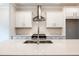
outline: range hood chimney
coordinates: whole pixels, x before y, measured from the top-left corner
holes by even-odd
[[[37,7],[37,15],[40,20],[41,18],[41,6],[39,4]]]
[[[33,19],[33,21],[44,21],[45,19],[42,15],[41,5],[37,5],[37,17],[36,15]]]

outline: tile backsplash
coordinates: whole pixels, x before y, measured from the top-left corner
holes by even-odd
[[[49,28],[49,30],[46,26],[46,22],[44,21],[43,21],[39,23],[39,32],[40,34],[53,35],[62,35],[62,29],[64,28]],[[15,29],[16,33],[16,35],[31,35],[39,33],[38,32],[38,24],[35,22],[33,22],[32,28],[17,28]]]

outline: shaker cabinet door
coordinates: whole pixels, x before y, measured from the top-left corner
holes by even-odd
[[[47,17],[46,24],[47,22],[46,26],[49,27],[53,27],[51,28],[56,27],[62,27],[64,23],[64,17],[62,12],[56,11],[52,11],[50,12],[51,11],[47,12]]]
[[[16,14],[16,27],[32,27],[32,12],[30,11],[17,11]]]
[[[32,12],[31,11],[27,11],[26,13],[25,11],[25,27],[32,27]]]
[[[20,12],[16,12],[16,27],[23,27],[24,25],[24,15],[23,14],[25,13],[18,11]]]
[[[79,18],[79,8],[64,8],[64,10],[65,18],[70,19],[75,18],[73,19],[77,18],[75,19]]]

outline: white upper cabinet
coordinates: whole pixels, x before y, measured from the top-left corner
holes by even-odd
[[[23,22],[24,24],[23,20],[24,22],[24,17],[23,12],[21,12],[17,11],[16,14],[16,27],[23,27]]]
[[[74,7],[76,8],[66,7],[64,9],[65,18],[72,18],[70,19],[75,18],[73,19],[78,18],[79,18],[79,8]]]
[[[32,11],[17,11],[16,14],[16,27],[32,27]]]
[[[64,23],[64,19],[63,12],[59,11],[47,11],[47,16],[46,23],[46,27],[50,28],[50,27],[54,28],[52,27],[63,27]]]
[[[30,10],[29,12],[25,12],[25,22],[24,20],[25,24],[25,27],[32,27],[32,12]]]

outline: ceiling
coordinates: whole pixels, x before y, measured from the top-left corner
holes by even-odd
[[[47,6],[51,6],[49,5],[54,6],[79,6],[79,3],[15,3],[16,6],[29,6],[27,5],[33,6],[40,5]]]

